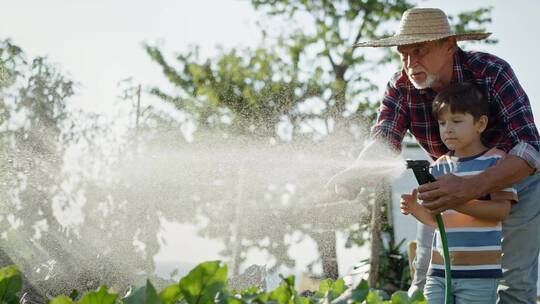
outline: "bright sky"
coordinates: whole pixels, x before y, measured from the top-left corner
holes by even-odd
[[[249,1],[229,0],[182,0],[130,1],[126,0],[108,1],[102,0],[84,1],[50,0],[45,2],[37,0],[4,1],[0,14],[0,38],[10,38],[25,50],[29,56],[46,55],[81,84],[78,95],[73,101],[77,107],[100,112],[109,112],[114,104],[115,97],[121,93],[116,84],[121,80],[131,76],[144,85],[162,84],[166,83],[157,65],[150,61],[140,45],[144,41],[162,44],[167,55],[184,50],[191,44],[199,44],[204,55],[214,53],[217,45],[227,47],[256,45],[261,39],[255,23],[261,15],[252,9]],[[488,28],[500,42],[495,46],[476,46],[499,56],[511,63],[530,98],[536,117],[540,117],[540,87],[535,82],[534,71],[540,71],[540,64],[534,56],[540,47],[540,38],[534,32],[540,25],[536,14],[540,11],[540,2],[532,0],[515,2],[502,0],[494,1],[481,0],[473,2],[479,6],[494,5],[493,22]],[[463,10],[471,5],[471,1],[463,0],[453,1],[431,0],[420,3],[424,7],[438,7],[450,13]],[[382,87],[389,75],[382,75],[380,82]]]
[[[229,0],[156,0],[152,1],[126,0],[109,1],[101,0],[84,1],[62,0],[25,0],[11,1],[3,0],[0,12],[0,38],[10,38],[25,51],[29,57],[45,55],[82,85],[73,101],[75,106],[91,111],[106,113],[114,108],[116,96],[121,93],[116,84],[123,79],[132,76],[144,86],[166,83],[158,66],[152,62],[141,47],[141,42],[161,43],[167,55],[184,50],[191,44],[199,44],[204,55],[214,54],[217,45],[228,47],[257,45],[260,40],[259,31],[255,24],[261,16],[252,9],[249,1]],[[494,46],[478,46],[482,50],[491,52],[508,61],[513,67],[519,79],[529,96],[538,122],[540,118],[540,87],[535,73],[540,72],[540,63],[536,57],[540,47],[540,39],[536,32],[540,25],[540,1],[494,1],[480,0],[473,3],[478,6],[494,5],[493,22],[488,28],[500,42]],[[468,0],[431,0],[421,2],[421,7],[438,7],[451,14],[470,7],[473,2]],[[392,72],[381,76],[379,84],[382,88]],[[179,248],[171,248],[170,255],[162,258],[173,259]]]

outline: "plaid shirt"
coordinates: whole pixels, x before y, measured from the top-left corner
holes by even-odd
[[[540,168],[540,138],[534,120],[528,97],[520,85],[512,69],[508,63],[497,57],[486,53],[476,52],[468,52],[458,49],[454,57],[452,83],[468,81],[474,81],[487,97],[489,104],[489,121],[487,129],[482,133],[482,141],[488,148],[496,147],[511,155],[515,155],[523,159],[538,172]],[[396,150],[400,151],[403,138],[408,129],[428,154],[435,160],[449,151],[446,147],[440,137],[438,123],[432,116],[432,103],[437,93],[430,88],[426,89],[415,89],[409,80],[406,74],[403,70],[394,75],[388,84],[381,105],[377,123],[372,129],[372,137],[387,139]]]

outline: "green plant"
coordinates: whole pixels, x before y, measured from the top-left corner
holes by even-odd
[[[335,281],[328,279],[321,282],[318,291],[307,297],[300,295],[295,288],[295,276],[283,277],[280,285],[273,290],[267,291],[254,287],[239,292],[227,290],[227,266],[218,261],[211,261],[199,264],[187,275],[174,284],[164,288],[161,292],[157,292],[151,282],[147,280],[146,285],[131,292],[120,300],[117,293],[111,293],[105,285],[101,286],[98,290],[85,293],[77,301],[78,293],[74,292],[70,297],[62,295],[50,300],[48,304],[113,304],[117,303],[130,304],[174,304],[178,303],[197,304],[260,304],[264,303],[275,304],[321,304],[325,303],[338,304],[350,304],[357,303],[374,304],[378,303],[389,304],[423,304],[427,303],[421,293],[417,293],[410,298],[405,291],[399,291],[393,294],[390,300],[383,301],[378,291],[370,289],[366,281],[362,281],[355,286],[347,286],[342,278]],[[15,266],[11,266],[0,269],[0,304],[14,304],[19,302],[19,294],[22,288],[22,276]]]

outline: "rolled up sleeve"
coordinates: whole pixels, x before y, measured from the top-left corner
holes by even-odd
[[[535,174],[540,172],[540,152],[536,150],[533,146],[525,142],[520,142],[510,150],[508,154],[513,155],[519,157],[527,162],[529,166],[535,169]]]

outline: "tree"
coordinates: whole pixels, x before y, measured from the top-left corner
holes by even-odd
[[[161,66],[165,75],[178,91],[176,96],[172,96],[157,88],[152,89],[152,93],[193,116],[201,133],[211,130],[222,130],[226,133],[241,137],[252,136],[260,138],[273,138],[279,141],[305,136],[302,129],[309,125],[310,121],[319,119],[318,115],[300,111],[298,106],[323,94],[323,88],[319,85],[322,73],[315,73],[306,77],[300,74],[298,63],[294,56],[284,57],[278,56],[276,51],[259,48],[253,51],[247,50],[240,53],[235,50],[221,54],[213,60],[198,60],[199,56],[196,48],[183,55],[177,56],[179,68],[172,67],[166,60],[158,48],[147,45],[146,49],[151,58]],[[263,247],[279,260],[275,267],[282,265],[294,266],[292,259],[287,258],[287,247],[283,243],[283,236],[295,229],[283,225],[281,229],[248,229],[250,223],[267,223],[271,226],[271,217],[264,217],[265,212],[250,213],[249,220],[244,220],[241,228],[237,227],[241,220],[237,214],[231,214],[230,210],[236,210],[238,205],[263,200],[266,184],[253,185],[253,181],[258,172],[244,168],[254,168],[254,164],[237,162],[238,172],[231,175],[230,193],[221,197],[228,197],[228,203],[215,214],[211,212],[206,213],[214,227],[203,230],[210,236],[222,235],[227,246],[226,255],[233,257],[233,271],[238,271],[238,266],[241,262],[239,244],[242,240],[251,240],[252,247],[271,233],[270,243]],[[291,130],[286,136],[278,134],[279,123],[287,123]],[[234,186],[234,183],[243,179],[251,180],[248,187]],[[284,218],[289,209],[285,209],[274,216]],[[267,210],[266,215],[273,215],[276,210]],[[229,229],[216,223],[227,225],[234,223]],[[248,231],[258,233],[248,235]],[[231,233],[221,234],[232,229]],[[224,216],[229,217],[229,221],[225,220]],[[275,204],[279,208],[279,200]],[[248,217],[244,211],[243,217]],[[301,226],[299,222],[294,227]],[[237,234],[241,229],[242,235]],[[237,141],[233,146],[242,141]]]
[[[414,6],[410,1],[325,1],[251,0],[255,8],[267,12],[270,20],[286,24],[285,30],[272,37],[273,29],[263,29],[264,42],[256,50],[224,51],[214,58],[201,60],[197,47],[177,55],[175,64],[170,64],[158,47],[145,45],[147,53],[161,68],[175,91],[168,93],[158,87],[151,90],[153,94],[191,116],[199,133],[214,129],[219,133],[266,138],[271,137],[284,143],[309,142],[313,144],[321,139],[327,143],[337,143],[331,153],[346,155],[356,154],[349,143],[366,133],[376,114],[373,93],[377,87],[370,79],[382,64],[396,64],[397,55],[391,50],[360,50],[350,48],[356,42],[390,34],[386,29],[395,27],[404,10]],[[283,235],[299,229],[318,241],[325,277],[337,277],[337,269],[334,230],[327,229],[321,234],[314,229],[302,229],[303,220],[286,229],[274,229],[269,248],[289,266],[292,262],[286,259],[287,246],[283,244]],[[205,231],[226,239],[228,256],[238,256],[238,250],[244,251],[257,245],[269,230],[253,235],[245,234],[238,236],[225,220],[223,225],[209,225]],[[457,30],[476,29],[489,22],[490,9],[483,8],[451,17]],[[252,201],[262,200],[260,194],[265,192],[263,188],[248,194],[245,190],[236,196],[232,194],[239,185],[230,185],[229,203],[222,209],[216,209],[215,215],[207,214],[211,219],[228,215],[229,223],[234,222],[235,216],[227,211],[234,210],[235,200]],[[292,206],[301,205],[302,197],[309,196],[309,191],[297,191]],[[232,181],[254,180],[240,169],[234,176]],[[300,212],[290,208],[281,213],[271,210],[266,211],[283,217]],[[322,112],[311,111],[309,104],[322,104]],[[287,125],[291,131],[285,134],[278,131],[280,123]],[[234,239],[240,237],[247,245],[240,249]],[[258,216],[254,224],[269,222]],[[350,233],[365,238],[364,233]],[[342,214],[332,219],[338,222]],[[243,222],[245,228],[252,222]],[[296,17],[304,17],[300,23]]]
[[[3,265],[16,263],[29,275],[28,279],[34,284],[34,294],[56,294],[69,292],[73,289],[93,289],[106,282],[120,289],[138,275],[148,277],[154,273],[153,257],[159,248],[157,241],[159,222],[157,213],[151,214],[145,230],[133,228],[132,220],[142,223],[145,217],[137,208],[129,208],[121,204],[126,200],[136,201],[130,197],[129,185],[111,178],[110,166],[120,166],[119,156],[131,147],[122,145],[115,146],[111,144],[115,140],[112,126],[103,124],[98,116],[68,110],[67,105],[74,92],[75,84],[45,58],[38,57],[28,61],[23,51],[9,40],[0,41],[0,56],[3,76],[0,83],[0,218],[1,237],[0,242],[0,261]],[[65,163],[70,151],[74,149],[80,153],[75,166]],[[138,251],[133,242],[137,239],[146,245],[147,252]],[[83,214],[76,214],[79,209]]]
[[[314,74],[301,81],[297,66],[278,56],[276,52],[262,48],[251,50],[223,52],[212,60],[200,60],[198,48],[194,48],[176,57],[179,68],[171,66],[157,47],[146,45],[146,51],[155,62],[160,65],[165,75],[172,85],[178,90],[175,95],[171,95],[158,88],[152,88],[151,93],[170,103],[180,110],[191,115],[201,131],[224,128],[231,133],[243,135],[253,135],[259,137],[276,137],[277,126],[281,121],[290,122],[293,129],[291,133],[296,135],[300,133],[298,127],[304,121],[314,117],[314,115],[298,111],[297,105],[322,94],[322,89],[319,85],[320,73]]]
[[[51,202],[53,197],[59,190],[56,186],[59,180],[62,163],[61,156],[64,148],[60,145],[62,135],[60,129],[61,124],[65,121],[65,100],[73,94],[73,83],[62,75],[53,67],[47,63],[45,58],[39,57],[28,63],[21,49],[8,40],[0,42],[1,61],[6,75],[1,85],[2,112],[0,137],[2,158],[0,159],[2,170],[1,180],[2,190],[0,195],[1,205],[3,239],[0,245],[11,259],[27,269],[35,267],[32,263],[36,261],[34,254],[42,255],[44,265],[49,257],[60,261],[65,254],[64,249],[65,245],[61,226],[55,217]],[[78,265],[66,263],[66,267],[75,269]]]
[[[330,93],[323,99],[327,107],[325,118],[337,122],[337,126],[363,123],[369,125],[374,118],[374,107],[378,106],[369,96],[380,84],[374,84],[370,79],[380,66],[389,63],[397,63],[398,54],[389,48],[375,50],[352,48],[355,43],[379,37],[391,35],[404,11],[415,6],[414,2],[405,0],[375,1],[330,1],[324,0],[310,1],[298,0],[294,1],[284,0],[251,0],[254,8],[263,11],[274,21],[287,24],[285,33],[279,35],[278,40],[308,74],[318,71],[327,76],[321,86]],[[457,16],[448,16],[457,32],[484,30],[483,26],[491,21],[491,8],[480,8],[475,10],[461,13]],[[495,39],[487,42],[494,43]]]

